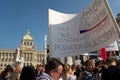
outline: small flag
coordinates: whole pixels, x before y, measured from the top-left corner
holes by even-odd
[[[105,62],[107,58],[106,49],[106,48],[101,48],[99,51],[99,57],[101,57]]]

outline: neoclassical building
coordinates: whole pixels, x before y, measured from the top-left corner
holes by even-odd
[[[0,49],[0,69],[2,70],[8,65],[14,66],[16,62],[16,57],[18,53],[21,55],[19,55],[19,59],[22,58],[24,59],[24,63],[23,64],[24,66],[28,65],[32,65],[37,66],[38,64],[42,64],[44,59],[44,55],[45,51],[44,50],[42,51],[38,51],[36,48],[34,41],[34,39],[31,35],[29,30],[28,29],[26,33],[23,37],[20,45],[18,48],[14,49],[15,50],[9,49]],[[19,48],[19,53],[18,50],[18,49]]]

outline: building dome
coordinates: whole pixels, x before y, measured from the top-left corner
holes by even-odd
[[[30,34],[30,31],[28,29],[27,32],[24,36],[23,39],[26,40],[26,39],[29,40],[33,40],[33,38]]]

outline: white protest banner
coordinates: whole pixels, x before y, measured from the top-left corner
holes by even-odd
[[[117,42],[118,47],[120,48],[120,38],[116,40]]]
[[[110,9],[106,1],[108,0],[93,0],[93,3],[85,10],[82,13],[78,14],[66,14],[50,9],[49,10],[49,42],[50,56],[53,57],[59,57],[72,56],[79,55],[85,53],[94,51],[98,50],[103,47],[105,47],[116,40],[117,39],[118,39],[120,33],[119,32],[119,28],[117,24],[116,23],[115,18],[114,18]]]
[[[114,42],[106,47],[106,51],[119,51],[118,45],[116,40],[115,42],[114,40]]]
[[[74,62],[76,66],[81,64],[81,60],[75,60]]]

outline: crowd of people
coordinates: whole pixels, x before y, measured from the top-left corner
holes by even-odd
[[[54,58],[49,58],[49,60],[48,60],[46,65],[42,65],[42,64],[37,66],[36,68],[33,66],[24,66],[22,69],[19,62],[15,67],[16,68],[14,68],[9,65],[7,65],[5,69],[0,73],[0,80],[120,80],[120,68],[118,62],[115,58],[107,58],[107,60],[106,61],[100,60],[96,60],[96,61],[92,59],[90,59],[86,60],[83,64],[74,65],[76,64],[70,65],[66,63],[65,64],[61,63],[58,59]]]

